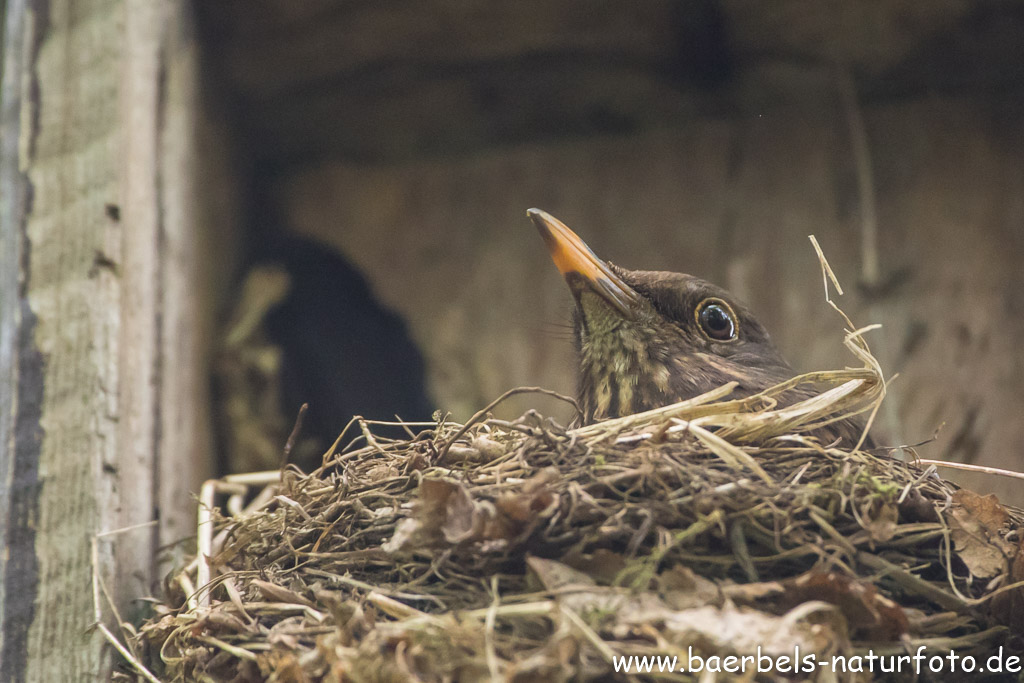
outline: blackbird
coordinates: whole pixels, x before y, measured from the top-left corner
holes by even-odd
[[[579,364],[578,397],[584,423],[640,412],[695,397],[731,381],[738,382],[731,398],[750,396],[796,375],[774,345],[766,329],[744,306],[723,289],[691,275],[669,272],[627,270],[598,258],[578,236],[558,219],[537,208],[528,211],[574,296],[574,334]],[[855,420],[842,420],[814,432],[826,444],[841,438],[847,447],[855,444],[864,430]],[[783,405],[809,397],[813,390],[798,387],[779,398]]]

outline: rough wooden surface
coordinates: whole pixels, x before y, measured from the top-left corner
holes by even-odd
[[[30,681],[80,677],[101,670],[100,633],[87,630],[92,619],[91,578],[90,536],[102,528],[104,513],[100,504],[130,471],[118,471],[118,320],[120,316],[116,268],[120,260],[119,227],[103,207],[120,203],[118,103],[120,29],[123,18],[121,3],[94,1],[76,4],[33,5],[33,16],[40,39],[28,77],[37,91],[26,105],[33,122],[23,160],[32,194],[26,222],[26,283],[28,307],[37,318],[32,344],[42,358],[39,469],[35,553],[38,563],[34,619],[27,627],[26,669],[20,674]],[[45,656],[58,641],[66,646],[62,659]],[[110,567],[110,545],[105,546],[104,566]],[[144,534],[142,548],[152,547]]]
[[[34,521],[37,513],[39,404],[41,397],[38,356],[35,352],[23,350],[34,329],[34,319],[26,308],[20,286],[24,232],[24,211],[29,198],[19,162],[22,123],[21,112],[24,95],[21,75],[29,59],[32,37],[25,29],[27,8],[25,0],[11,0],[4,5],[3,78],[0,96],[0,239],[0,405],[0,571],[0,678],[13,681],[26,667],[27,625],[33,618],[35,607],[33,597],[39,570],[34,551],[35,538]]]
[[[525,0],[510,4],[479,0],[397,0],[385,3],[360,0],[226,0],[198,4],[204,20],[209,69],[239,108],[238,128],[248,139],[251,154],[270,163],[334,155],[371,160],[470,150],[489,145],[601,133],[622,133],[659,125],[672,125],[696,113],[758,109],[816,95],[837,64],[853,71],[866,94],[875,98],[939,91],[999,92],[1024,78],[1024,62],[1018,58],[1024,27],[1024,8],[1001,0],[691,0],[639,0],[626,4],[603,0]]]
[[[570,297],[524,213],[536,205],[564,219],[601,255],[628,267],[687,271],[724,284],[758,311],[791,361],[801,369],[830,368],[853,362],[841,349],[842,323],[824,302],[820,271],[806,235],[815,233],[849,292],[841,303],[859,324],[881,322],[885,327],[870,336],[888,371],[902,374],[891,389],[891,414],[883,416],[880,430],[905,443],[925,440],[945,421],[939,441],[924,450],[934,456],[1024,469],[1019,416],[1024,410],[1024,365],[1017,350],[1024,335],[1020,304],[1024,180],[1017,161],[1024,152],[1024,121],[1016,110],[980,102],[946,99],[868,107],[864,113],[878,191],[881,282],[871,293],[859,292],[862,264],[858,187],[845,115],[837,99],[832,108],[791,108],[763,116],[704,120],[675,131],[492,151],[464,157],[395,165],[325,164],[288,177],[278,190],[291,228],[333,243],[367,273],[383,302],[404,314],[427,357],[435,400],[462,418],[511,386],[539,384],[572,393],[573,373],[567,327]],[[1021,502],[1013,484],[987,479],[977,486]],[[512,415],[536,398],[509,406]]]
[[[17,215],[3,214],[2,236],[19,258],[3,260],[5,278],[19,281],[15,374],[5,373],[0,394],[13,391],[15,435],[5,443],[4,514],[6,541],[4,587],[7,596],[2,615],[5,680],[105,680],[112,659],[95,624],[92,578],[96,570],[125,619],[139,606],[131,601],[154,588],[157,546],[187,534],[193,523],[187,491],[195,491],[202,472],[196,461],[208,453],[202,337],[211,310],[202,244],[195,239],[198,221],[206,217],[190,180],[198,155],[193,130],[195,63],[185,2],[139,0],[32,0],[8,5],[8,21],[16,21],[9,8],[21,4],[26,10],[9,31],[25,37],[24,58],[18,71],[6,70],[4,84],[19,91],[17,157],[4,137],[4,190],[11,179],[27,198]],[[99,604],[102,622],[113,625],[111,605]],[[5,97],[5,135],[11,102]],[[98,549],[95,568],[91,548],[94,537]]]
[[[200,84],[199,48],[192,21],[182,2],[170,15],[169,24],[176,28],[165,35],[165,75],[159,143],[160,205],[163,218],[158,252],[161,260],[159,406],[157,484],[161,544],[192,536],[195,528],[194,496],[200,483],[215,472],[210,404],[210,370],[215,321],[224,309],[228,282],[235,272],[239,238],[239,176],[228,143],[229,128],[219,101]],[[170,560],[178,565],[185,549],[179,546]]]

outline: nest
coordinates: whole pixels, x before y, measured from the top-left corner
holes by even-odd
[[[733,385],[676,405],[571,430],[532,411],[513,422],[494,419],[486,408],[466,423],[406,424],[408,439],[386,439],[374,433],[378,423],[358,419],[363,446],[343,453],[327,452],[320,468],[307,475],[293,468],[208,482],[201,495],[198,558],[171,579],[153,617],[131,637],[129,658],[139,676],[163,681],[332,681],[617,680],[620,656],[678,656],[681,666],[648,677],[695,681],[701,674],[680,671],[694,654],[707,664],[757,652],[773,657],[810,652],[820,661],[844,655],[851,672],[804,671],[804,680],[871,680],[864,656],[954,652],[983,660],[997,650],[1016,651],[1024,625],[1022,513],[941,480],[934,468],[901,460],[888,450],[818,443],[821,426],[864,413],[869,424],[885,392],[883,377],[858,331],[845,340],[864,368],[803,375],[750,399],[728,400]],[[811,384],[815,397],[781,408],[776,397]],[[778,680],[782,669],[756,674],[748,669],[742,680]],[[711,679],[734,680],[721,667]]]
[[[209,508],[198,530],[204,553],[176,577],[135,644],[146,651],[149,668],[160,680],[398,681],[591,679],[612,674],[617,655],[719,655],[801,650],[822,656],[914,652],[919,645],[982,657],[1012,642],[1024,596],[1014,583],[1024,578],[1019,512],[955,487],[928,470],[896,460],[888,453],[823,446],[805,435],[823,423],[877,406],[883,385],[872,369],[806,375],[767,393],[743,400],[718,401],[731,386],[674,406],[572,430],[532,412],[511,423],[482,416],[465,425],[440,421],[399,442],[373,436],[373,422],[360,422],[367,446],[330,457],[311,475],[285,468],[242,509],[259,476],[230,477],[208,486],[204,494],[227,492],[230,515]],[[773,408],[772,396],[793,384],[833,385],[795,407]]]

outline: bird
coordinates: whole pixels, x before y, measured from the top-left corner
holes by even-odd
[[[748,308],[726,290],[693,275],[661,271],[629,270],[599,258],[576,233],[555,217],[535,207],[527,212],[546,244],[554,262],[565,279],[574,298],[573,327],[578,363],[577,399],[584,424],[646,411],[695,397],[733,381],[737,384],[730,397],[740,398],[759,393],[797,375],[773,343],[768,332]],[[841,439],[848,447],[859,441],[864,428],[853,418],[825,426],[813,434],[831,443]],[[779,397],[783,406],[813,395],[812,388],[798,387]]]

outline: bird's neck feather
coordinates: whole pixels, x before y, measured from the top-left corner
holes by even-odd
[[[669,364],[676,359],[661,358],[651,352],[658,347],[655,337],[641,326],[621,324],[615,327],[602,329],[600,334],[595,334],[593,328],[581,334],[579,349],[580,356],[579,399],[587,422],[637,412],[666,403],[669,396],[671,368]],[[645,386],[637,386],[642,378]]]

